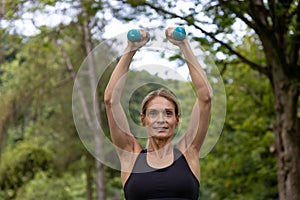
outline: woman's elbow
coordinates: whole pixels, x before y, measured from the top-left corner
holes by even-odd
[[[206,95],[208,96],[204,96],[202,99],[202,102],[207,105],[211,106],[213,98],[213,96],[211,95]]]
[[[112,93],[106,90],[104,93],[104,101],[105,105],[111,105],[112,103]]]
[[[206,98],[207,103],[208,102],[212,102],[213,98],[213,93],[211,92],[209,92]]]
[[[202,92],[203,93],[199,93],[198,99],[203,102],[209,104],[212,102],[213,98],[213,93],[210,91],[208,91],[204,93]]]

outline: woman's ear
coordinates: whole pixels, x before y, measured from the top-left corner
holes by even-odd
[[[176,117],[176,126],[178,126],[180,117],[180,113],[178,113]]]
[[[145,126],[145,116],[142,112],[140,115],[140,119],[143,126]]]

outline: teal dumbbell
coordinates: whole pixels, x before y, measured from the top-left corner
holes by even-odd
[[[178,26],[178,27],[175,28],[173,32],[173,36],[175,40],[180,41],[184,40],[186,37],[186,33],[184,28]]]
[[[136,29],[130,29],[132,30],[128,31],[127,35],[127,39],[132,42],[136,42],[140,41],[141,37],[140,31]],[[150,39],[150,35],[148,32],[148,42]]]

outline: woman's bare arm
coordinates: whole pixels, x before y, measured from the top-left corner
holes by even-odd
[[[147,35],[146,31],[141,30],[141,42],[131,42],[129,41],[124,53],[120,59],[111,76],[109,82],[107,86],[104,94],[104,98],[108,120],[111,137],[113,143],[119,148],[131,152],[138,152],[141,150],[141,146],[131,133],[128,122],[120,101],[122,92],[125,84],[126,79],[126,75],[133,57],[138,49],[144,45],[147,41]]]
[[[211,104],[213,95],[212,89],[204,71],[201,66],[194,54],[188,42],[184,41],[179,47],[180,47],[183,53],[188,66],[192,81],[194,85],[197,96],[197,100],[196,100],[190,119],[190,123],[186,135],[186,144],[189,145],[189,144],[196,149],[197,152],[199,152],[203,143],[208,130],[210,115]],[[195,127],[198,127],[195,131]]]
[[[183,149],[190,149],[198,153],[200,152],[201,147],[203,143],[208,130],[210,115],[211,104],[213,95],[212,89],[210,84],[203,69],[194,54],[186,37],[183,41],[178,41],[174,40],[172,35],[174,28],[169,28],[166,32],[169,41],[178,46],[182,51],[188,67],[192,81],[194,85],[197,96],[197,99],[193,108],[188,129],[183,138],[178,145]]]

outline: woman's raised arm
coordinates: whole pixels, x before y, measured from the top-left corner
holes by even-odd
[[[128,122],[120,101],[122,92],[125,84],[127,71],[128,72],[131,61],[137,50],[147,43],[147,32],[143,30],[140,30],[141,36],[141,40],[137,42],[131,42],[129,41],[124,53],[121,57],[111,76],[108,84],[105,90],[104,96],[104,100],[107,114],[109,127],[112,141],[118,148],[131,152],[135,152],[137,153],[141,150],[141,146],[131,133]]]
[[[212,89],[210,84],[203,69],[194,54],[191,48],[187,38],[181,41],[175,41],[172,35],[174,28],[168,28],[166,31],[166,35],[170,42],[178,46],[181,50],[183,54],[187,64],[193,84],[196,90],[197,98],[190,118],[190,122],[187,130],[184,136],[178,145],[180,149],[181,148],[186,150],[188,149],[192,150],[197,153],[199,153],[204,140],[208,130],[210,115],[211,104],[213,95]]]

